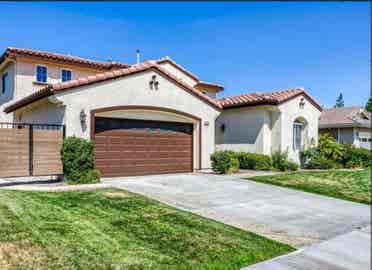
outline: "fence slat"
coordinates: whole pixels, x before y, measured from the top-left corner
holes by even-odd
[[[65,126],[61,125],[38,124],[20,123],[4,123],[0,122],[0,177],[5,177],[49,175],[59,175],[63,173],[60,152],[65,132]]]

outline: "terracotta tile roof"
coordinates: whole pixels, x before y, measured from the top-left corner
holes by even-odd
[[[177,84],[185,90],[204,101],[210,105],[220,110],[223,108],[215,99],[211,98],[185,83],[167,71],[155,62],[153,61],[148,61],[143,63],[134,65],[128,68],[104,72],[92,76],[84,77],[66,82],[53,84],[45,87],[34,93],[13,103],[5,108],[3,112],[9,113],[45,97],[50,96],[59,92],[69,90],[74,88],[88,85],[109,80],[121,78],[122,77],[152,69],[162,74],[167,78]]]
[[[352,127],[371,127],[370,119],[371,121],[371,114],[364,111],[361,107],[357,106],[351,106],[353,107],[348,107],[334,108],[324,109],[320,117],[319,122],[319,127],[323,128]]]
[[[300,95],[305,95],[313,105],[317,107],[321,111],[322,109],[320,105],[312,98],[309,96],[303,88],[296,88],[292,89],[282,90],[278,91],[265,93],[248,93],[236,96],[227,97],[219,100],[219,102],[223,107],[224,109],[229,108],[242,107],[246,106],[267,105],[278,105],[284,102],[296,97]]]
[[[79,57],[75,56],[67,55],[56,53],[31,49],[8,47],[0,59],[0,63],[3,62],[6,57],[15,57],[20,56],[37,58],[50,61],[60,62],[85,66],[93,68],[102,69],[108,70],[113,69],[129,67],[129,65],[123,63],[108,61],[98,61]]]

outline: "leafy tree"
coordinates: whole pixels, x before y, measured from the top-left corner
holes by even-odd
[[[344,107],[344,102],[342,93],[341,92],[336,101],[335,107],[334,105],[335,108]]]
[[[365,106],[365,110],[369,112],[372,112],[372,97],[370,97],[367,102]]]

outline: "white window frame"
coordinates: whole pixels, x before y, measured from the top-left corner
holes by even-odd
[[[43,64],[36,64],[35,67],[35,81],[39,83],[47,83],[48,81],[48,66]],[[46,69],[46,80],[45,82],[41,81],[38,80],[37,71],[38,67],[45,67]]]
[[[62,77],[63,79],[62,75],[63,71],[70,71],[71,75],[70,81],[71,80],[73,80],[73,70],[68,68],[61,68],[60,71],[60,78],[61,82],[63,82]]]

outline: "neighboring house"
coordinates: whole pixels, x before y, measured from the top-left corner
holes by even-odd
[[[319,133],[323,134],[327,133],[334,137],[338,142],[343,143],[347,143],[355,145],[357,147],[361,147],[365,148],[370,149],[371,145],[371,113],[367,112],[357,105],[353,107],[347,107],[324,109],[321,115],[319,122]]]
[[[309,144],[316,144],[318,120],[321,108],[303,89],[298,89],[276,92],[269,94],[250,94],[218,100],[216,94],[224,89],[218,84],[203,81],[168,57],[132,65],[115,62],[101,62],[72,56],[27,49],[8,48],[0,59],[1,90],[0,101],[0,121],[33,123],[66,124],[66,136],[76,136],[92,140],[95,145],[95,165],[106,176],[140,175],[158,173],[186,172],[198,169],[210,168],[210,156],[216,149],[227,149],[240,150],[269,154],[276,150],[288,150],[291,159],[298,160],[298,152]]]
[[[288,157],[294,161],[299,162],[299,155],[301,151],[307,147],[317,143],[318,135],[318,119],[322,109],[318,103],[312,98],[301,88],[287,90],[268,93],[250,93],[232,97],[228,97],[220,100],[223,110],[216,122],[216,148],[222,150],[228,150],[243,151],[261,153],[269,155],[276,151],[288,151]]]

